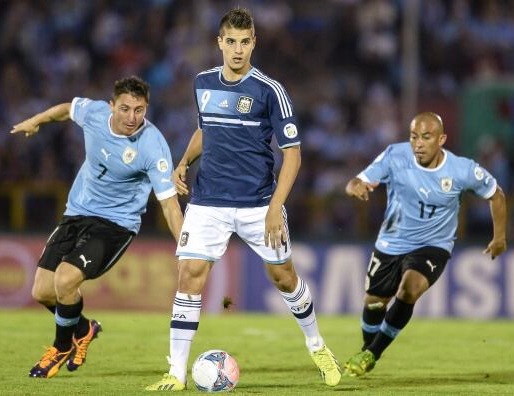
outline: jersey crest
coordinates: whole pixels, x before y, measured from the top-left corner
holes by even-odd
[[[125,164],[130,164],[135,158],[137,154],[137,151],[130,147],[126,147],[122,155],[122,159]]]
[[[250,113],[253,102],[253,98],[246,96],[240,96],[238,100],[238,102],[236,108],[240,113],[245,114]]]
[[[168,164],[167,160],[163,158],[164,159],[160,159],[157,164],[157,169],[161,172],[166,172],[168,169]]]
[[[451,189],[453,185],[453,181],[452,178],[448,177],[445,177],[441,179],[441,185],[442,191],[446,193],[450,192]]]
[[[283,131],[285,136],[290,139],[296,138],[298,134],[298,132],[295,124],[291,123],[289,123],[284,126],[284,130]]]

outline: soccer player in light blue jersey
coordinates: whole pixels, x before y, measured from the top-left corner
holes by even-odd
[[[99,322],[87,319],[83,314],[83,300],[79,288],[83,281],[101,276],[117,262],[140,229],[141,216],[145,211],[152,188],[160,203],[169,228],[177,242],[183,219],[174,184],[171,178],[173,167],[170,149],[160,131],[145,118],[149,102],[149,85],[138,77],[128,77],[115,82],[113,95],[110,102],[77,97],[70,103],[61,103],[14,126],[10,133],[25,133],[26,137],[37,133],[41,125],[53,121],[72,120],[82,128],[85,142],[85,159],[72,185],[62,220],[50,236],[38,263],[32,293],[35,299],[54,313],[56,325],[55,340],[28,374],[32,377],[50,378],[56,375],[65,362],[69,371],[74,371],[84,363],[89,344],[102,329]]]
[[[361,322],[364,344],[361,351],[345,363],[345,375],[360,376],[371,370],[384,351],[411,319],[415,303],[442,274],[453,249],[456,234],[461,196],[467,190],[489,201],[493,226],[493,238],[483,252],[493,259],[506,250],[506,205],[504,193],[491,174],[471,159],[458,156],[442,148],[446,140],[441,118],[436,113],[424,112],[415,116],[410,125],[410,142],[389,145],[364,171],[348,182],[345,192],[350,196],[367,201],[370,193],[382,182],[387,188],[387,205],[384,219],[369,264],[365,286],[364,307]]]
[[[189,194],[185,176],[189,166],[198,158],[200,163],[190,202],[186,210],[177,253],[179,257],[179,274],[178,287],[173,306],[170,328],[170,369],[158,383],[148,386],[146,390],[182,390],[186,388],[187,364],[192,340],[198,328],[202,303],[201,293],[213,264],[224,254],[231,235],[235,232],[261,257],[270,279],[279,291],[305,336],[306,345],[326,384],[333,387],[340,382],[341,369],[319,332],[311,294],[305,281],[296,274],[291,257],[291,246],[284,204],[296,178],[300,165],[300,143],[293,106],[286,91],[282,85],[251,65],[250,60],[256,41],[253,19],[247,9],[235,8],[222,17],[219,28],[218,45],[223,57],[223,65],[198,74],[194,82],[194,91],[198,112],[198,126],[174,174],[174,180],[179,194]],[[274,175],[274,161],[271,142],[274,136],[283,154],[283,160],[277,182]]]

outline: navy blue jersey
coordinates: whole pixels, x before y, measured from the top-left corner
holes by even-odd
[[[274,157],[271,145],[272,137],[275,136],[279,147],[284,148],[300,144],[292,103],[283,86],[254,67],[240,80],[234,83],[225,81],[221,74],[222,66],[199,73],[194,81],[194,92],[199,114],[199,127],[203,133],[203,146],[198,173],[192,192],[191,203],[205,206],[228,207],[251,207],[268,205],[276,185],[274,173]]]

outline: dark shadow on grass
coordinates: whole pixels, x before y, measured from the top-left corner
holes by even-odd
[[[405,377],[397,376],[393,377],[384,375],[370,374],[364,377],[358,378],[351,378],[343,379],[342,383],[346,382],[353,385],[359,384],[363,385],[367,388],[379,388],[383,389],[389,387],[413,387],[431,385],[435,387],[441,386],[465,384],[501,385],[507,384],[512,385],[514,382],[514,370],[505,370],[486,373],[482,372],[451,374],[428,374],[420,377],[406,376]]]
[[[296,388],[303,394],[306,392],[314,394],[318,392],[354,392],[362,388],[355,386],[351,386],[342,382],[340,384],[334,387],[330,387],[322,384],[312,384],[307,388],[298,386],[293,383],[287,383],[279,385],[275,384],[251,383],[238,384],[237,389],[242,392],[249,393],[264,393],[261,389],[266,389],[270,391],[276,389],[276,390],[285,389],[290,392]]]
[[[127,370],[125,371],[103,371],[101,374],[97,373],[94,374],[94,377],[117,377],[130,376],[137,377],[154,376],[156,377],[156,381],[160,379],[163,375],[166,370]]]

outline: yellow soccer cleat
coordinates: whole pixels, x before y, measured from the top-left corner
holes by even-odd
[[[366,350],[356,354],[347,361],[345,365],[345,376],[358,377],[363,375],[370,371],[375,367],[376,361],[374,354],[370,350]]]
[[[161,380],[153,384],[146,387],[145,390],[150,391],[181,391],[186,389],[186,384],[182,383],[174,376],[166,372]]]
[[[338,362],[335,358],[333,354],[325,344],[320,350],[311,353],[311,357],[318,368],[321,376],[325,383],[329,386],[335,386],[339,384],[341,377],[341,369]]]

